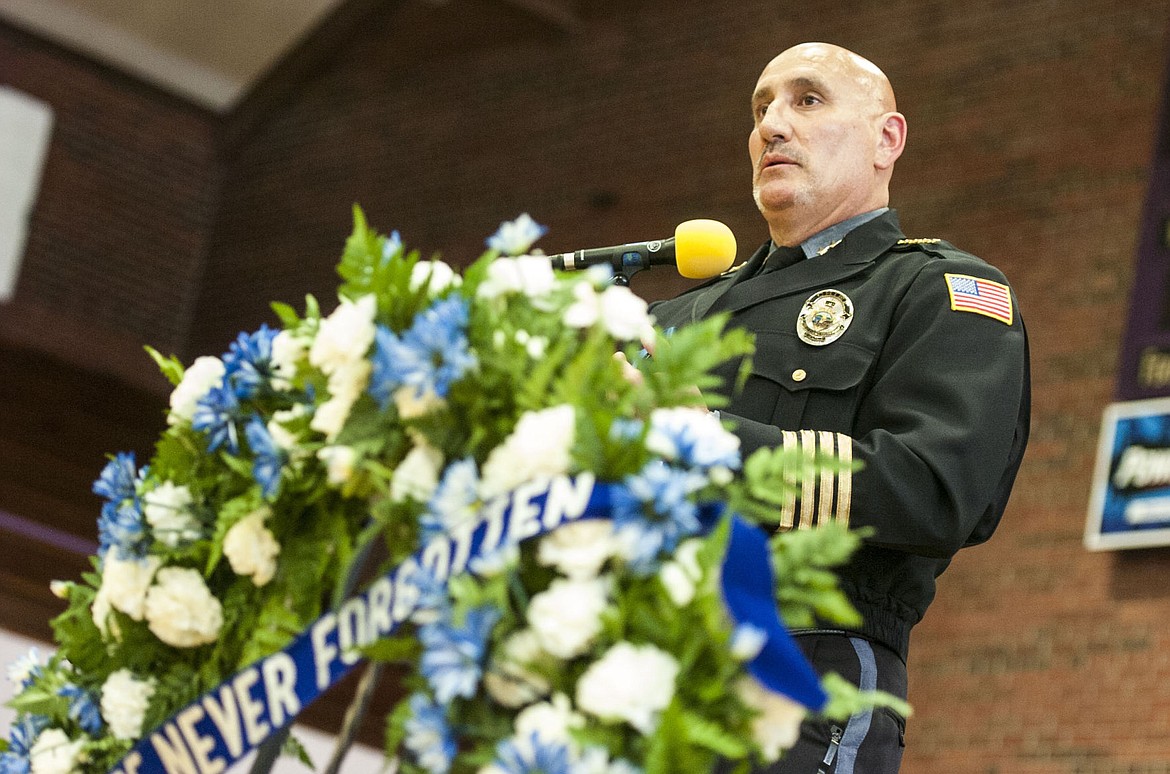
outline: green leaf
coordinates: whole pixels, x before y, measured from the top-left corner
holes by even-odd
[[[281,302],[271,302],[270,307],[280,320],[284,329],[291,329],[296,327],[300,322],[300,317],[291,305]]]
[[[399,748],[406,736],[405,725],[412,715],[408,695],[398,703],[387,717],[384,741],[384,748],[388,755],[392,754]]]
[[[294,758],[303,764],[311,770],[316,771],[315,766],[307,750],[299,740],[291,733],[285,739],[281,751],[282,755]]]
[[[688,741],[694,744],[698,745],[726,758],[735,759],[746,757],[750,751],[749,746],[743,741],[725,730],[720,726],[692,712],[683,711],[683,721]]]
[[[172,385],[177,386],[182,380],[185,373],[185,369],[181,362],[173,355],[166,357],[150,346],[144,346],[145,350],[155,362],[165,377],[170,381]]]
[[[904,718],[911,717],[912,709],[910,704],[898,697],[883,691],[862,691],[852,683],[836,673],[828,673],[822,677],[822,684],[829,696],[829,701],[819,714],[830,719],[844,721],[853,715],[870,709],[883,707],[891,710]]]
[[[374,661],[390,663],[414,662],[421,654],[421,645],[416,636],[398,636],[394,637],[384,637],[360,649],[366,658]]]
[[[34,686],[26,689],[9,700],[7,705],[18,712],[49,716],[67,716],[69,703],[67,699],[56,695],[38,687]]]

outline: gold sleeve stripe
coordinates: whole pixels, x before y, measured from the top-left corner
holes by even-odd
[[[817,482],[814,476],[801,474],[801,492],[800,497],[801,503],[799,528],[810,528],[816,525],[816,490]],[[814,460],[816,449],[816,435],[814,431],[808,430],[800,430],[800,436],[801,452],[810,464]]]
[[[818,523],[826,523],[833,518],[833,504],[834,484],[836,476],[832,470],[825,469],[821,472],[819,486],[819,500],[817,509]],[[830,459],[835,457],[835,434],[828,431],[819,431],[817,435],[818,439],[818,450],[822,458]]]
[[[852,440],[850,436],[838,432],[837,456],[843,468],[837,475],[837,509],[835,519],[847,527],[850,520],[850,515],[852,488]]]
[[[804,475],[801,468],[794,466],[785,474],[785,482],[791,486],[786,493],[780,511],[778,530],[804,529],[834,521],[849,526],[852,492],[852,438],[846,434],[827,431],[802,430],[798,431],[782,431],[782,447],[785,452],[805,458],[810,463],[819,454],[822,458],[837,461],[839,470],[825,469],[816,474]]]
[[[796,499],[795,491],[786,494],[781,510],[779,528],[783,530],[790,530],[795,526],[794,522]],[[798,445],[797,434],[792,431],[782,431],[784,452],[796,451]],[[790,479],[788,483],[795,483],[795,479]]]

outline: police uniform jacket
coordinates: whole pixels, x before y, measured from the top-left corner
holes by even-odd
[[[753,276],[768,253],[768,243],[738,270],[651,308],[661,328],[677,327],[720,312],[730,313],[729,325],[754,332],[756,347],[749,376],[740,391],[731,391],[739,364],[731,361],[719,369],[729,401],[721,415],[735,423],[745,457],[762,446],[828,453],[862,463],[857,471],[826,472],[802,481],[778,515],[781,529],[808,527],[833,518],[874,532],[840,573],[842,587],[864,617],[860,632],[906,656],[910,630],[921,618],[935,593],[935,581],[959,548],[987,540],[1001,517],[1028,438],[1030,390],[1026,333],[1005,277],[991,265],[940,240],[906,240],[891,210],[855,228],[825,253],[773,272]],[[815,333],[826,319],[799,321],[817,293],[830,300],[829,331],[848,325],[837,339],[819,345],[801,340],[798,323]],[[988,309],[980,306],[978,291],[994,296],[998,286],[1008,300]]]

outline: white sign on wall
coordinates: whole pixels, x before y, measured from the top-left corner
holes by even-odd
[[[34,207],[51,135],[53,116],[48,104],[6,86],[0,86],[0,302],[10,299],[14,292],[26,241],[29,221]]]

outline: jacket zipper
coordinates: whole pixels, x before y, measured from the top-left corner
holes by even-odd
[[[831,735],[829,747],[823,760],[823,765],[831,765],[835,759],[840,743],[844,731],[839,727],[835,725],[831,727]]]

